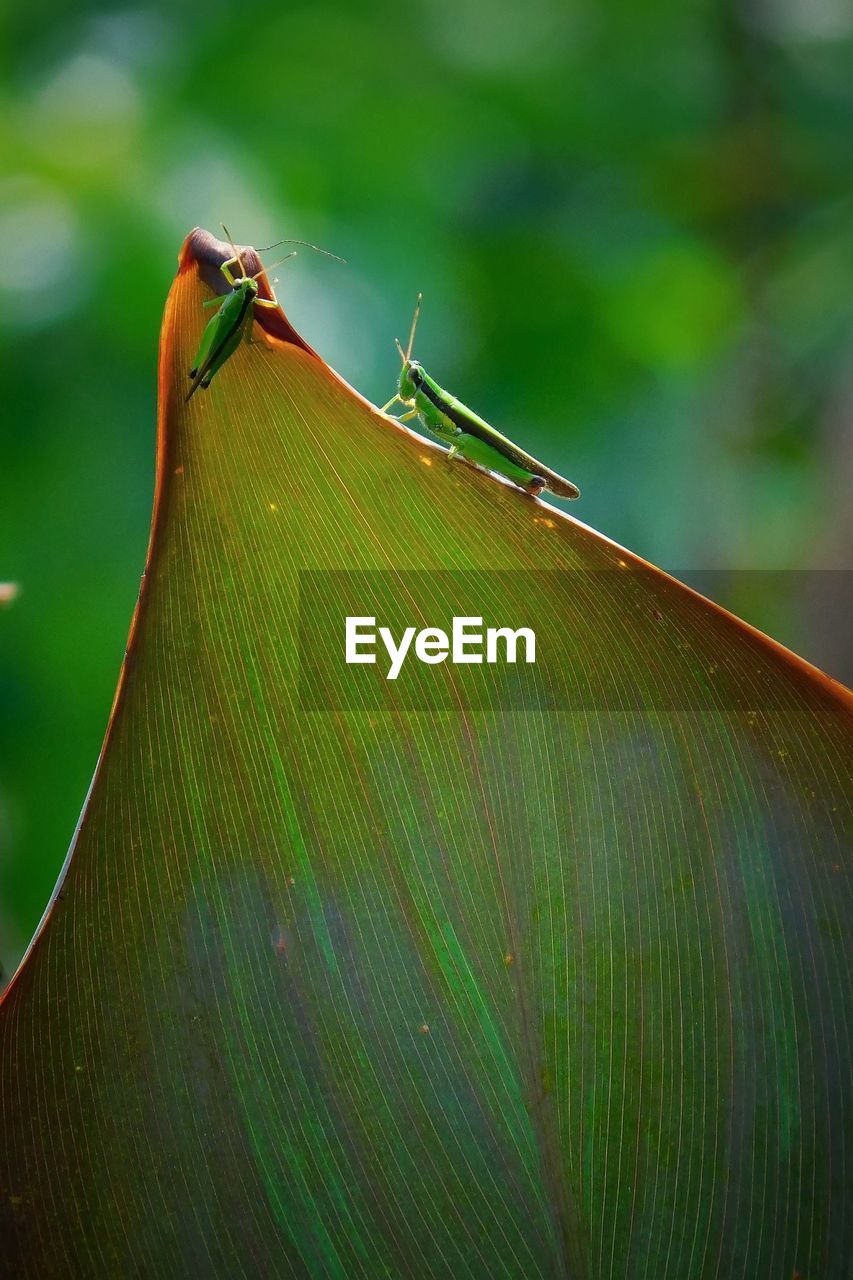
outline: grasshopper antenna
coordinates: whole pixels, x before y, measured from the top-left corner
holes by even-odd
[[[270,272],[274,270],[287,260],[297,255],[297,251],[294,250],[284,256],[271,266],[268,268],[262,268],[250,278],[253,280],[257,280],[265,271]]]
[[[261,253],[266,252],[283,244],[293,244],[308,248],[323,255],[334,259],[346,265],[346,260],[338,255],[306,241],[297,239],[283,239],[268,246],[256,250],[257,253]]]
[[[234,258],[239,264],[243,278],[245,278],[246,274],[245,267],[241,255],[236,246],[224,222],[219,225],[221,225],[226,237],[227,242],[232,250]]]
[[[406,350],[404,351],[399,338],[395,338],[395,344],[404,367],[410,359],[423,295],[419,292],[411,326]]]
[[[404,356],[399,341],[397,341],[397,345],[404,363],[408,363],[412,352],[415,334],[420,312],[421,305],[423,294],[419,292],[417,298],[416,305],[413,316],[407,347]]]

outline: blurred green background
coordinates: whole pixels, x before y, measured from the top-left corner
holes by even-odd
[[[161,312],[184,234],[226,220],[239,240],[263,245],[282,236],[307,237],[347,257],[348,267],[305,253],[280,270],[279,296],[296,327],[347,379],[380,404],[392,393],[399,364],[391,340],[407,328],[417,290],[426,293],[417,353],[438,380],[583,488],[571,513],[667,569],[718,571],[699,586],[836,675],[849,675],[849,628],[843,617],[851,552],[853,369],[853,13],[848,0],[650,0],[529,0],[513,7],[474,0],[415,0],[411,3],[162,3],[126,7],[13,0],[3,11],[0,327],[3,396],[0,578],[20,584],[17,601],[0,609],[0,959],[8,975],[35,927],[62,862],[100,747],[145,554],[153,486],[156,353]]]

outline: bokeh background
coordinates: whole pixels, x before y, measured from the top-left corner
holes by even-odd
[[[282,4],[267,0],[119,6],[12,0],[2,10],[0,357],[0,579],[19,583],[17,600],[0,608],[0,960],[8,976],[36,925],[63,859],[100,747],[144,559],[153,486],[156,352],[161,311],[185,232],[225,220],[243,243],[304,236],[345,256],[348,267],[305,253],[280,270],[279,296],[296,327],[352,384],[381,404],[393,391],[398,364],[391,340],[407,328],[417,290],[426,293],[417,353],[442,383],[583,488],[572,514],[700,587],[837,676],[850,678],[849,580],[853,473],[853,11],[848,0],[650,0],[535,0],[496,6],[481,0]]]

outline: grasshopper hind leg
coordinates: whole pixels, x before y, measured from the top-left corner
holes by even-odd
[[[537,475],[532,475],[524,486],[525,491],[533,496],[538,497],[545,488],[546,484],[545,478]]]

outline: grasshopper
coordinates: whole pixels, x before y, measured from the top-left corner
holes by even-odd
[[[260,297],[257,281],[264,269],[251,276],[247,275],[240,251],[236,247],[226,227],[222,224],[226,238],[234,255],[222,263],[220,268],[230,288],[230,292],[204,302],[203,307],[217,306],[217,310],[207,324],[193,366],[188,373],[193,385],[185,398],[188,402],[199,388],[206,389],[215,375],[229,359],[242,341],[250,338],[255,306],[275,310],[279,305],[274,293],[271,298]],[[266,252],[283,244],[300,244],[332,258],[338,256],[302,240],[282,240],[256,252]],[[272,270],[297,254],[294,249],[273,265]],[[241,273],[236,279],[230,268],[238,265]]]
[[[532,495],[537,497],[544,489],[562,498],[573,499],[581,496],[578,487],[535,459],[486,422],[460,401],[440,387],[411,356],[422,298],[419,293],[405,352],[398,339],[394,339],[402,364],[397,391],[382,409],[384,413],[398,400],[409,410],[396,420],[405,422],[417,417],[427,431],[450,446],[449,459],[458,456],[510,479]]]

